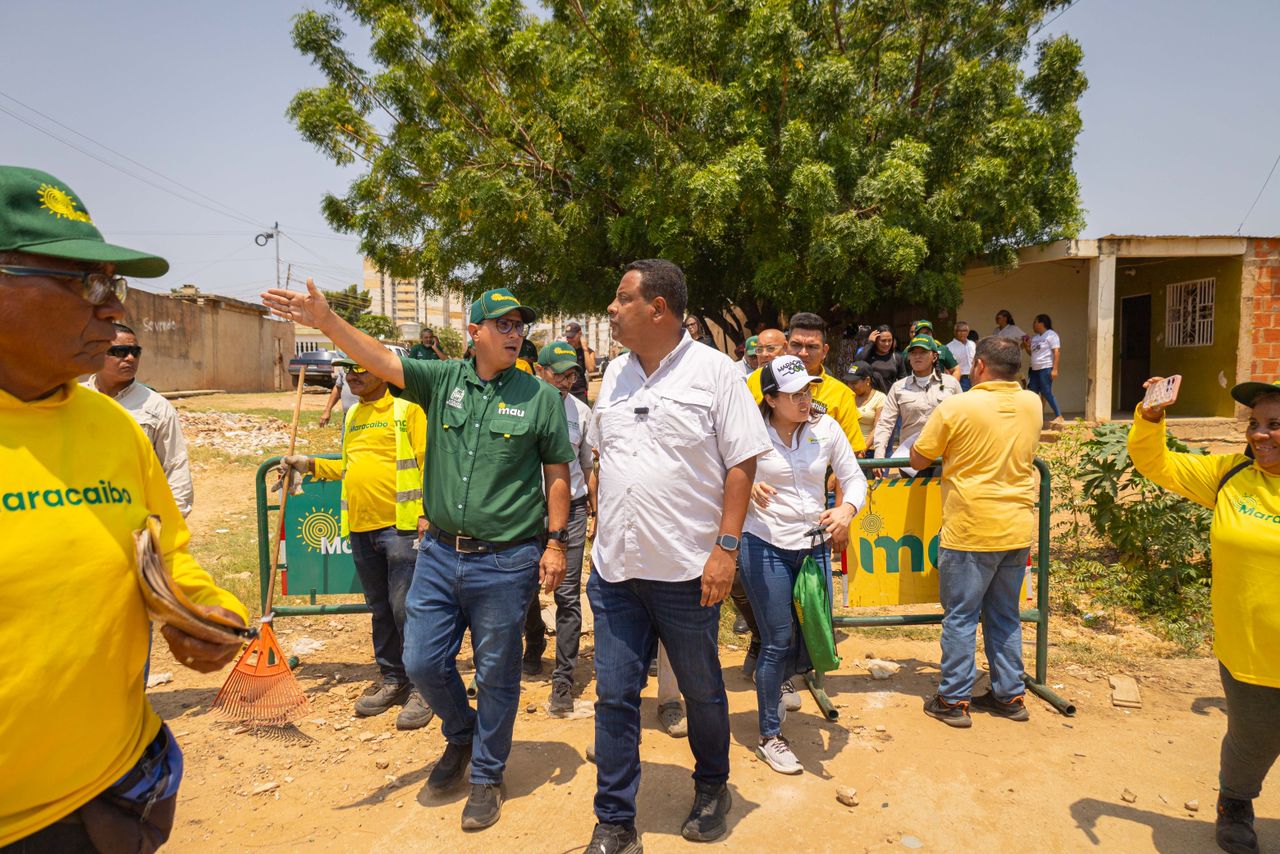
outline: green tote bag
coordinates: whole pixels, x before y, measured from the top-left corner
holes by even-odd
[[[793,605],[800,624],[803,639],[813,667],[819,674],[836,670],[842,661],[836,652],[826,578],[822,569],[811,555],[805,557],[793,588]]]

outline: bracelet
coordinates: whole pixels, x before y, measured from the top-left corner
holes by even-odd
[[[558,541],[554,540],[549,540],[546,545],[546,548],[558,551],[564,553],[568,550]]]

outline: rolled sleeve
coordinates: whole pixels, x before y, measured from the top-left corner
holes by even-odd
[[[748,389],[740,382],[731,381],[731,363],[725,361],[726,368],[716,385],[712,417],[715,425],[717,446],[725,467],[732,468],[769,450],[771,445],[763,418]]]

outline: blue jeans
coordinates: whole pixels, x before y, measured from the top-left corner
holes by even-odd
[[[782,682],[793,674],[807,672],[811,667],[794,612],[792,591],[801,566],[806,556],[811,556],[822,566],[824,546],[805,550],[781,549],[747,532],[741,542],[740,576],[760,629],[761,645],[755,673],[760,736],[768,739],[780,733],[779,706]]]
[[[405,620],[405,601],[414,573],[417,556],[414,546],[415,532],[401,532],[393,526],[371,531],[350,533],[352,555],[366,601],[372,613],[372,641],[376,660],[384,683],[406,684],[409,680],[403,663],[403,636]]]
[[[409,677],[441,720],[443,735],[450,744],[472,744],[471,783],[500,784],[511,746],[513,726],[519,701],[524,614],[538,581],[538,565],[542,551],[536,540],[492,554],[462,554],[428,534],[423,537],[406,603],[404,660]],[[477,708],[472,710],[455,663],[466,629],[470,628],[478,691]]]
[[[1056,417],[1061,417],[1061,411],[1052,392],[1052,368],[1029,369],[1027,388],[1032,391],[1037,392],[1050,407]]]
[[[1008,701],[1024,694],[1019,595],[1024,577],[1029,548],[995,552],[974,552],[943,548],[939,549],[938,563],[940,602],[944,610],[941,639],[941,680],[938,692],[948,702],[969,701],[977,678],[975,658],[977,625],[981,619],[992,689],[998,699]]]
[[[970,390],[972,386],[971,375],[965,374],[958,379],[963,392],[966,392]]]
[[[593,571],[587,583],[587,594],[595,620],[595,667],[596,671],[595,738],[597,789],[594,804],[596,817],[600,823],[634,825],[636,795],[640,781],[640,698],[659,639],[663,644],[685,701],[690,745],[695,761],[693,778],[698,784],[721,785],[729,776],[729,724],[727,699],[718,654],[719,606],[701,606],[701,578],[676,583],[634,579],[610,584]]]

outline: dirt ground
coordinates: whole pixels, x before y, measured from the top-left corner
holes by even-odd
[[[937,684],[938,646],[913,637],[846,632],[839,648],[845,664],[826,681],[841,718],[826,722],[809,695],[783,727],[806,771],[796,778],[777,775],[753,757],[757,731],[755,689],[740,672],[741,650],[722,650],[731,716],[731,832],[712,847],[751,851],[992,851],[1211,852],[1218,746],[1226,723],[1215,663],[1208,659],[1153,659],[1136,654],[1125,671],[1139,680],[1144,707],[1134,711],[1112,707],[1106,671],[1062,661],[1056,646],[1049,682],[1079,708],[1073,719],[1032,698],[1030,722],[1012,723],[977,714],[969,731],[953,730],[923,715],[920,704]],[[374,678],[368,615],[286,618],[276,626],[286,652],[306,640],[323,646],[304,655],[296,674],[312,705],[293,730],[266,733],[240,732],[208,710],[227,672],[204,676],[178,666],[162,643],[156,646],[150,672],[173,676],[149,695],[184,747],[187,767],[169,851],[210,851],[497,851],[570,852],[582,849],[591,833],[594,768],[584,757],[594,733],[593,718],[553,719],[544,710],[550,687],[547,675],[525,679],[506,780],[508,798],[497,826],[471,835],[458,828],[466,788],[439,799],[425,789],[426,775],[444,747],[437,720],[416,733],[395,731],[392,713],[367,720],[353,717],[353,702]],[[689,745],[658,730],[652,680],[645,693],[638,825],[648,852],[693,850],[678,834],[692,799]],[[218,532],[252,524],[252,468],[214,460],[196,466],[197,507],[190,518],[197,555],[215,555]],[[1280,849],[1280,788],[1274,784],[1257,803],[1262,848]],[[587,634],[577,672],[580,700],[593,700],[592,637]],[[868,654],[902,663],[904,669],[886,681],[875,681],[859,663]],[[835,800],[837,786],[856,788],[858,805],[846,808]],[[279,396],[256,396],[236,405],[281,407]],[[307,411],[320,410],[323,397],[306,395]],[[1065,640],[1066,627],[1053,630],[1054,641]],[[459,667],[470,670],[466,646]]]

